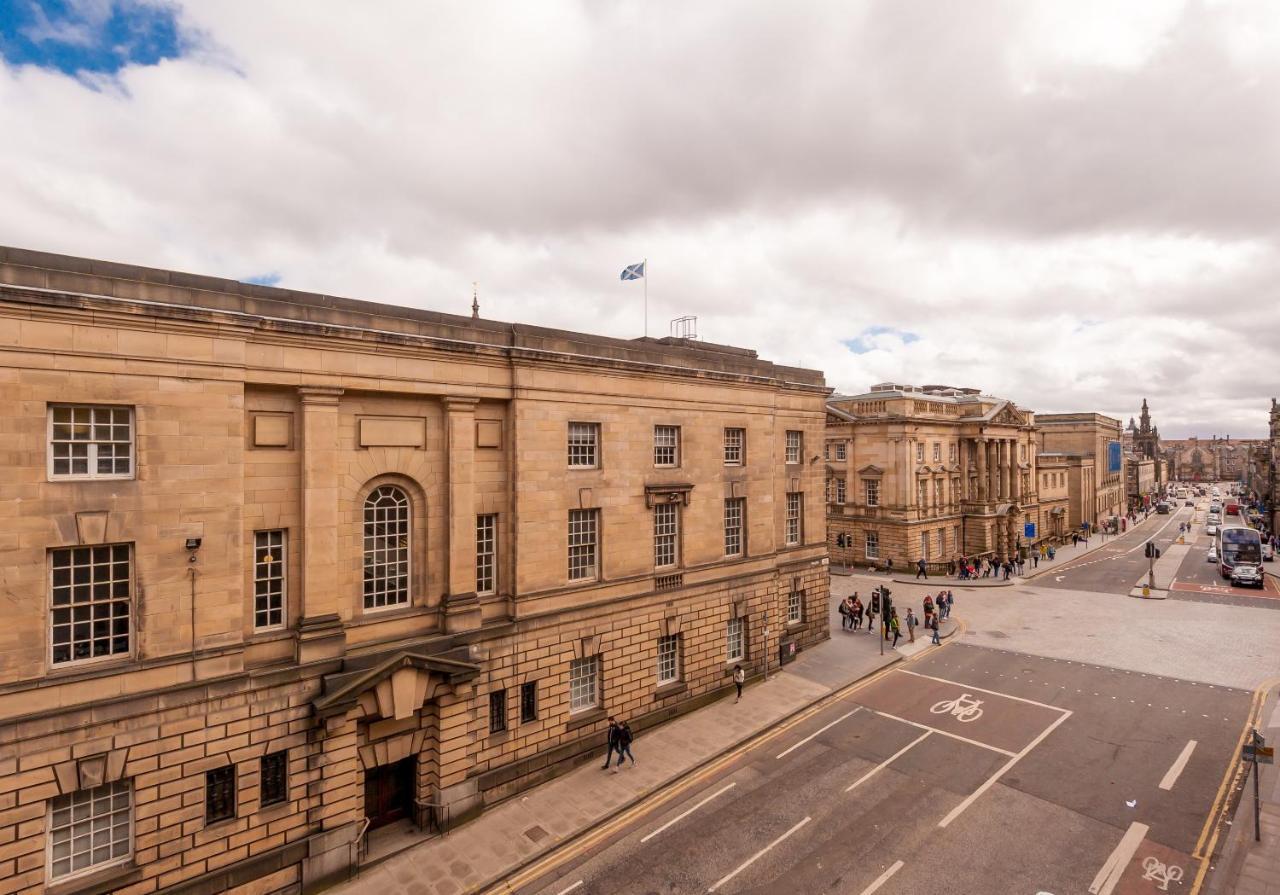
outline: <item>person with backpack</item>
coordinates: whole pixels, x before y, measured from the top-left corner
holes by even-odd
[[[614,772],[624,764],[624,758],[630,758],[633,767],[637,764],[631,752],[631,744],[633,740],[632,732],[627,721],[623,720],[618,727],[617,763],[614,768]]]
[[[852,606],[851,604],[853,630],[857,631],[861,628],[864,612],[864,608],[856,592],[855,592],[852,598]]]
[[[619,726],[611,715],[608,719],[607,740],[607,750],[604,764],[602,769],[608,770],[614,753],[618,747],[619,739]]]

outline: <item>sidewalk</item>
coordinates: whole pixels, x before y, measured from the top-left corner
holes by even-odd
[[[1252,771],[1241,793],[1235,814],[1207,890],[1212,895],[1280,895],[1280,769],[1275,765],[1259,765],[1261,770],[1260,783],[1261,805],[1261,843],[1254,841],[1254,808]],[[1273,688],[1263,707],[1259,723],[1259,731],[1271,746],[1280,740],[1280,704],[1276,704],[1280,688]]]
[[[881,656],[877,636],[841,631],[833,597],[831,639],[808,649],[766,681],[749,685],[737,705],[731,696],[640,735],[633,744],[638,764],[616,773],[603,771],[598,760],[517,795],[441,838],[434,838],[395,854],[331,890],[336,893],[376,892],[380,895],[464,895],[488,887],[761,733],[798,714],[841,688],[929,646],[926,637],[908,645],[904,638],[896,651],[887,647]],[[943,623],[942,637],[950,637],[959,627],[951,619]]]

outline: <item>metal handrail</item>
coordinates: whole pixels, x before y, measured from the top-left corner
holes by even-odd
[[[362,819],[360,831],[350,844],[355,850],[355,859],[349,863],[354,868],[354,874],[358,876],[360,866],[367,855],[367,842],[366,835],[369,829],[371,822],[370,818],[366,817]]]
[[[450,824],[450,807],[448,803],[442,803],[427,801],[422,801],[414,799],[415,811],[415,823],[420,829],[425,831],[427,824],[423,822],[424,809],[430,809],[431,825],[435,827],[442,837],[448,835]]]

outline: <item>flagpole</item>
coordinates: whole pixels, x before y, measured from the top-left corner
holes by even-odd
[[[647,339],[648,334],[647,319],[647,291],[648,275],[647,258],[643,259],[644,283],[644,335]]]

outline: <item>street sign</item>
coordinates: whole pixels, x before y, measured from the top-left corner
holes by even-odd
[[[1270,764],[1274,763],[1274,747],[1258,746],[1250,744],[1245,744],[1242,748],[1242,759],[1246,761],[1254,761],[1258,763],[1263,763]]]
[[[1036,523],[1028,522],[1024,524],[1024,537],[1030,540],[1036,538]]]

